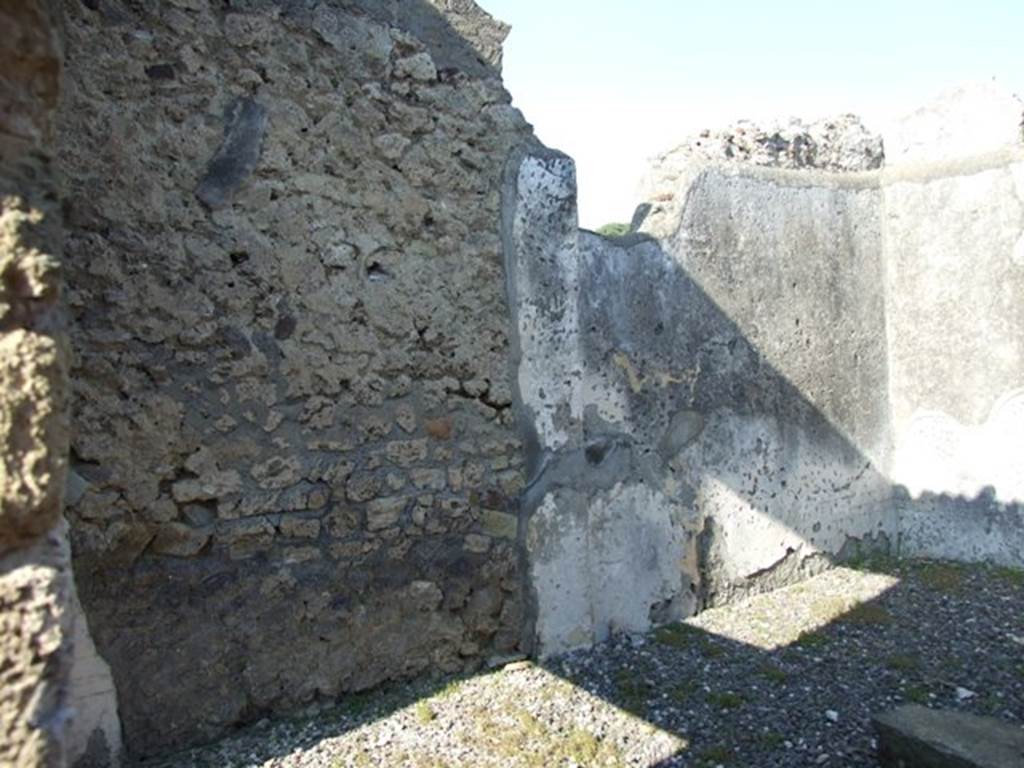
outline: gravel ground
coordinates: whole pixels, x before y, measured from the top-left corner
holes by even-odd
[[[571,653],[541,665],[522,661],[472,678],[399,687],[348,698],[341,704],[304,717],[260,723],[212,746],[183,753],[145,766],[336,768],[363,766],[457,767],[652,766],[877,766],[870,715],[908,701],[998,717],[1024,726],[1024,572],[935,562],[898,563],[876,562],[859,569],[837,568],[805,582],[720,609],[640,637],[621,637],[588,651]]]

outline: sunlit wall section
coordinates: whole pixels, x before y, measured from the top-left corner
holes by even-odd
[[[1024,154],[1021,100],[991,84],[954,89],[905,118],[887,138],[884,192],[886,291],[890,376],[889,390],[895,445],[892,479],[901,491],[897,497],[902,530],[901,553],[1020,564],[1024,561],[1024,361]]]

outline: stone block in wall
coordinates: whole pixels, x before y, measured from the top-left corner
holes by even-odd
[[[47,158],[21,139],[4,133],[0,124],[0,329],[0,552],[26,544],[54,527],[60,517],[67,467],[68,436],[66,350],[58,302],[60,295],[60,227],[56,187]]]
[[[878,735],[878,755],[880,764],[885,768],[1008,768],[1024,763],[1024,734],[1018,724],[963,712],[932,709],[921,705],[909,704],[875,716],[873,722]]]
[[[74,714],[66,694],[72,660],[70,640],[74,618],[69,608],[73,588],[70,555],[66,540],[66,528],[62,523],[30,544],[0,556],[0,656],[5,662],[0,690],[0,764],[17,768],[59,768],[64,765],[67,752],[67,724]]]

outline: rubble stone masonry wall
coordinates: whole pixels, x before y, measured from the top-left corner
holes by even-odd
[[[100,0],[66,4],[67,84],[62,107],[60,156],[67,178],[67,266],[74,361],[71,520],[78,587],[98,651],[112,668],[127,747],[141,755],[212,737],[230,725],[402,677],[459,672],[529,649],[517,537],[517,497],[523,486],[522,450],[512,420],[499,206],[500,179],[506,156],[530,131],[499,82],[500,44],[506,29],[468,2],[209,2],[194,0],[146,3]]]
[[[687,616],[706,606],[791,582],[843,558],[876,550],[1024,566],[1024,355],[1021,351],[1024,185],[1020,100],[991,88],[961,91],[912,115],[884,142],[851,117],[767,130],[746,123],[698,137],[659,158],[629,236],[611,239],[578,229],[572,159],[540,145],[500,82],[501,44],[508,30],[469,0],[0,0],[0,725],[0,764],[102,767],[212,739],[237,725],[410,677],[461,674],[523,656],[557,652]]]
[[[56,4],[0,1],[0,236],[0,764],[17,767],[62,766],[65,754],[65,725],[69,715],[66,692],[70,667],[71,599],[70,556],[61,511],[67,461],[67,349],[60,303],[60,199],[52,153],[61,69],[61,45]]]

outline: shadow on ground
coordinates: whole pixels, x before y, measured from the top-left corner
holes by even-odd
[[[684,624],[668,625],[642,637],[621,636],[593,649],[566,654],[540,665],[523,662],[477,676],[397,687],[344,698],[338,706],[300,718],[260,723],[214,745],[143,764],[147,766],[327,766],[398,765],[425,768],[487,765],[535,767],[550,766],[876,766],[870,716],[906,701],[966,711],[1024,724],[1024,571],[926,561],[902,562],[875,560],[829,571],[803,583],[705,613]]]

